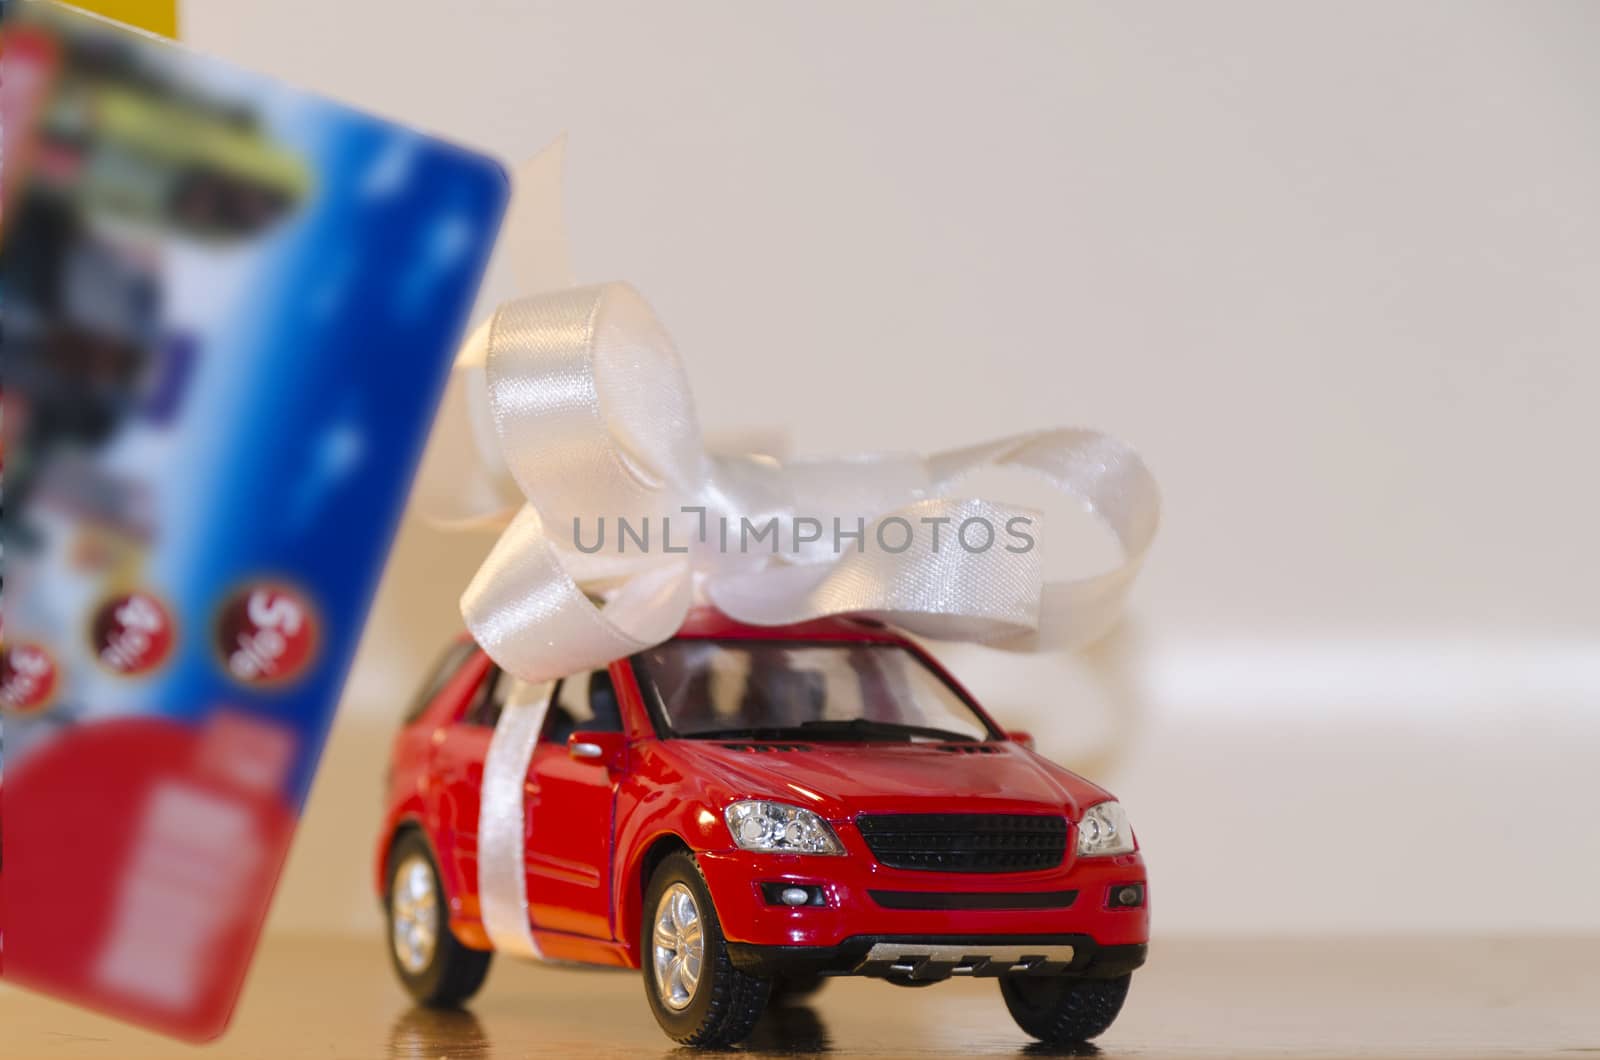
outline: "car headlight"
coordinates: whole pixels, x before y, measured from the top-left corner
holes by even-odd
[[[1133,834],[1125,812],[1118,802],[1109,801],[1095,805],[1086,811],[1078,827],[1077,854],[1080,858],[1128,853],[1135,849]]]
[[[762,852],[843,855],[844,848],[830,826],[812,811],[782,803],[762,800],[744,800],[729,805],[725,811],[725,820],[737,846],[746,850]]]

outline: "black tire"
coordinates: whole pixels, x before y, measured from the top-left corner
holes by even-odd
[[[771,1004],[797,1004],[807,1001],[821,991],[826,982],[825,977],[813,974],[780,975],[773,980],[770,1000]]]
[[[1006,976],[1000,979],[1001,993],[1012,1016],[1022,1030],[1047,1044],[1062,1045],[1087,1041],[1106,1031],[1116,1019],[1127,995],[1131,978],[1129,974],[1109,979],[1080,979],[1060,977]]]
[[[468,948],[456,939],[449,927],[446,911],[447,906],[437,864],[429,845],[421,833],[408,830],[396,840],[390,852],[386,869],[385,905],[386,921],[389,929],[386,939],[391,963],[405,990],[421,1005],[434,1008],[454,1008],[472,997],[485,981],[493,953]],[[409,873],[419,861],[426,867],[434,898],[433,943],[423,964],[411,968],[401,957],[401,946],[396,929],[396,878],[403,868]]]
[[[641,929],[642,978],[649,1005],[664,1033],[682,1045],[717,1048],[733,1045],[747,1038],[768,1004],[772,984],[770,979],[743,973],[732,964],[707,885],[692,854],[678,851],[665,858],[653,873],[645,890]],[[656,922],[663,898],[676,884],[686,888],[694,902],[702,950],[698,978],[682,1007],[673,1008],[665,1001],[654,955]]]

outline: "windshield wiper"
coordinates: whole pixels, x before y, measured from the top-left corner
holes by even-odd
[[[981,738],[964,733],[938,728],[857,718],[848,720],[812,720],[793,726],[776,726],[721,729],[676,734],[682,738],[705,740],[740,739],[770,740],[882,738],[908,741],[918,737],[935,740],[958,742],[978,742]]]
[[[799,729],[795,727],[746,727],[742,728],[719,729],[690,732],[680,732],[673,734],[680,738],[706,740],[740,739],[775,740],[794,740],[799,734]]]
[[[901,738],[909,740],[916,737],[955,742],[977,742],[977,738],[969,734],[933,727],[856,718],[848,720],[816,720],[805,722],[798,726],[798,730],[808,734],[824,733],[851,736]]]

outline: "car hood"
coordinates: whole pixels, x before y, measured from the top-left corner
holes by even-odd
[[[1081,808],[1108,797],[1102,789],[1015,743],[953,744],[903,743],[778,743],[684,740],[670,740],[672,753],[685,759],[687,769],[720,783],[729,798],[764,797],[803,806],[835,822],[862,812],[1035,812],[1064,810],[1075,821]]]

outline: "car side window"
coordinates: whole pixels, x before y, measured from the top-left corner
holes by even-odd
[[[418,719],[467,660],[471,658],[476,645],[470,640],[461,640],[452,643],[439,657],[413,700],[409,703],[403,718],[403,724],[409,725]]]
[[[491,666],[472,705],[462,719],[466,723],[492,729],[497,725],[506,706],[512,704],[520,705],[532,702],[543,694],[544,684],[531,684],[504,672],[498,666]]]
[[[587,673],[581,673],[563,679],[556,688],[540,738],[542,742],[565,744],[571,733],[582,730],[615,732],[623,730],[620,709],[609,670],[603,668]]]
[[[463,723],[490,728],[496,725],[504,705],[504,696],[513,680],[497,666],[490,664],[470,705],[462,718]]]

